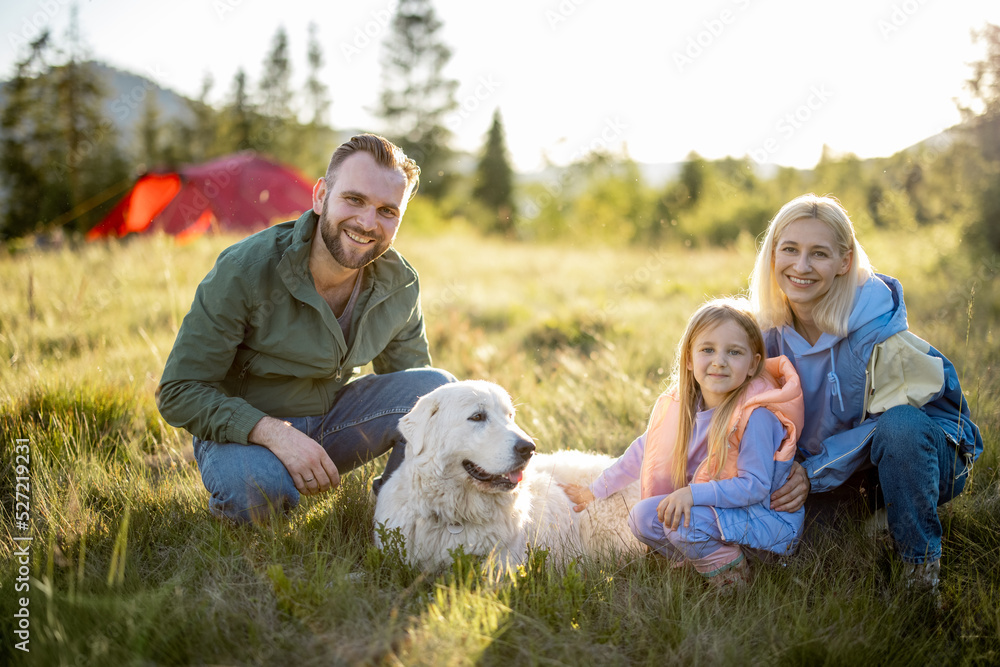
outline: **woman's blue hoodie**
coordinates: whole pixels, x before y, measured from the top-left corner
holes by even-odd
[[[869,460],[869,444],[879,415],[864,415],[867,365],[875,345],[908,328],[901,284],[892,277],[876,274],[858,288],[849,322],[849,334],[843,338],[825,332],[812,346],[790,326],[777,327],[764,332],[769,357],[784,354],[791,360],[801,379],[805,403],[805,425],[797,446],[814,492],[826,491],[837,487]],[[982,453],[983,443],[978,427],[973,423],[953,364],[932,346],[929,354],[942,358],[946,380],[939,394],[922,408],[944,431],[949,441],[958,446],[960,452],[974,459]]]

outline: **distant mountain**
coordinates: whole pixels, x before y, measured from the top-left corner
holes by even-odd
[[[658,163],[646,163],[636,162],[645,183],[655,187],[659,187],[676,178],[683,166],[684,162]],[[517,177],[519,183],[557,183],[564,177],[565,167],[553,165],[538,171],[519,173]]]
[[[90,65],[96,70],[105,88],[106,97],[103,107],[104,118],[111,122],[117,129],[123,148],[129,148],[137,139],[137,129],[140,125],[147,99],[150,95],[154,96],[159,109],[159,124],[167,124],[175,120],[192,123],[193,119],[188,98],[161,86],[147,77],[118,69],[97,61],[90,61]],[[6,105],[6,88],[9,82],[3,80],[0,84],[0,108]]]
[[[162,87],[152,80],[144,76],[121,70],[96,62],[92,62],[104,82],[108,96],[104,106],[106,117],[116,125],[123,142],[127,146],[136,140],[137,130],[141,122],[147,99],[150,95],[154,96],[160,114],[158,121],[162,126],[177,120],[188,124],[195,120],[189,104],[189,99],[171,90]]]
[[[965,124],[959,124],[900,150],[896,154],[922,151],[934,154],[943,152],[962,139],[966,131]],[[646,185],[656,188],[662,187],[678,177],[685,162],[653,163],[636,162]],[[550,166],[542,170],[517,174],[518,182],[524,184],[538,183],[558,185],[564,177],[565,168],[561,166]],[[759,178],[766,180],[774,177],[782,167],[771,163],[752,163],[754,171]],[[864,163],[875,162],[893,156],[883,156],[862,159]],[[797,170],[805,174],[812,172],[812,168],[798,168]]]
[[[104,114],[117,128],[123,148],[128,149],[138,141],[137,133],[148,96],[155,96],[161,125],[176,121],[190,123],[194,120],[189,98],[163,87],[148,77],[116,68],[97,61],[91,61],[91,65],[97,70],[106,88],[107,98],[104,105]],[[637,163],[646,185],[659,188],[677,177],[684,163],[680,162],[663,163]],[[960,124],[899,151],[912,152],[923,149],[938,152],[945,150],[960,137],[963,128]],[[540,171],[516,174],[520,183],[554,183],[563,178],[563,167],[553,166]],[[476,166],[476,156],[458,151],[455,166],[458,173],[472,173]],[[755,167],[760,177],[769,178],[778,170],[776,165],[763,164]],[[362,130],[338,130],[337,135],[343,141]],[[5,89],[8,83],[4,80],[0,85],[0,109],[5,103]]]
[[[962,138],[967,130],[967,126],[963,123],[949,128],[900,151],[906,153],[910,153],[924,150],[939,153],[945,151]]]
[[[646,184],[655,187],[659,187],[663,186],[668,182],[677,178],[683,167],[684,162],[673,162],[669,163],[658,163],[654,164],[646,163],[638,163],[639,169]]]

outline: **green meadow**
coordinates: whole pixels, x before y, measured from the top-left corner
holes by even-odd
[[[906,587],[886,535],[870,532],[848,498],[832,522],[812,524],[798,554],[784,561],[753,559],[750,588],[727,596],[709,590],[695,572],[670,570],[654,557],[578,561],[559,567],[538,550],[517,573],[500,574],[488,564],[458,553],[450,570],[431,575],[404,566],[397,551],[373,548],[370,484],[382,460],[346,475],[337,491],[305,501],[284,521],[268,527],[232,526],[211,518],[187,434],[162,422],[153,399],[157,379],[197,284],[232,237],[205,237],[183,247],[162,236],[52,250],[13,250],[0,257],[0,500],[0,640],[0,663],[21,665],[280,664],[313,665],[616,665],[711,664],[826,665],[987,665],[1000,663],[1000,479],[997,475],[1000,414],[1000,263],[967,246],[954,228],[931,225],[912,233],[867,230],[862,239],[878,270],[896,276],[905,286],[911,328],[953,359],[987,444],[964,494],[941,511],[945,529],[941,608]],[[481,237],[460,227],[425,234],[404,226],[397,246],[422,274],[423,302],[434,363],[464,378],[488,379],[507,387],[518,407],[518,420],[543,452],[569,448],[619,454],[644,428],[649,408],[669,377],[675,344],[690,313],[706,298],[743,291],[754,258],[754,241],[746,237],[729,247],[610,247],[568,240],[531,244]]]

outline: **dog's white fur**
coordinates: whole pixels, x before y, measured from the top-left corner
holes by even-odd
[[[615,552],[640,553],[642,546],[628,529],[628,513],[639,498],[638,482],[608,498],[592,502],[583,512],[577,513],[559,483],[589,484],[614,460],[610,456],[568,450],[530,456],[535,447],[529,436],[514,422],[514,408],[507,392],[496,384],[482,381],[465,381],[442,386],[420,399],[411,412],[401,419],[398,427],[406,440],[406,459],[379,490],[374,523],[401,530],[409,563],[426,570],[438,569],[452,562],[448,551],[462,545],[466,554],[493,555],[502,566],[515,565],[524,561],[528,545],[545,548],[560,563],[580,554],[590,556]],[[374,540],[381,546],[378,529]]]

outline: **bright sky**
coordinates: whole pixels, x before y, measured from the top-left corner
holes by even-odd
[[[970,62],[984,57],[984,44],[972,45],[969,30],[1000,21],[1000,3],[995,0],[841,0],[833,3],[796,0],[505,0],[501,2],[435,0],[444,40],[454,51],[447,73],[458,82],[459,111],[448,119],[459,148],[475,151],[482,145],[494,108],[500,107],[515,168],[526,172],[541,167],[544,158],[563,164],[592,148],[626,149],[635,160],[652,163],[681,161],[692,149],[707,158],[750,155],[758,162],[804,167],[815,166],[823,145],[864,157],[887,156],[960,121],[955,99],[964,97]],[[306,79],[307,24],[317,22],[326,63],[322,73],[333,98],[329,121],[335,128],[381,129],[372,113],[380,88],[380,53],[395,0],[174,0],[154,3],[119,0],[83,0],[79,5],[81,30],[94,58],[149,76],[185,95],[196,96],[206,71],[214,76],[213,101],[221,102],[230,90],[235,71],[242,66],[255,86],[279,24],[289,32],[296,84]],[[70,0],[21,0],[0,6],[0,78],[9,78],[24,43],[47,24],[62,38],[70,11]]]

